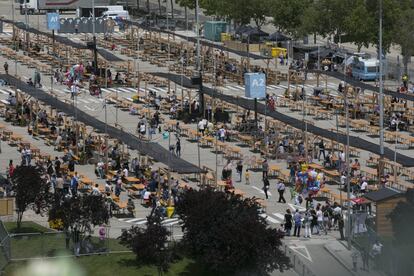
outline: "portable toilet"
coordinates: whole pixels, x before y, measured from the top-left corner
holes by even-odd
[[[206,21],[204,24],[204,38],[205,38],[212,41],[220,42],[221,40],[221,34],[226,32],[227,27],[227,23],[222,21]]]

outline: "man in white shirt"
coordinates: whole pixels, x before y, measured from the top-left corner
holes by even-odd
[[[71,99],[74,99],[75,95],[77,95],[79,91],[79,88],[74,82],[71,87]]]
[[[225,141],[226,131],[222,126],[219,130],[219,137],[221,142],[224,142]]]
[[[205,126],[205,124],[204,120],[201,120],[198,124],[198,128],[199,132],[201,132],[204,137]]]
[[[276,187],[278,191],[279,195],[279,199],[278,202],[281,203],[281,202],[286,203],[286,201],[284,197],[284,193],[286,188],[284,183],[281,181],[277,183]]]
[[[125,178],[129,176],[128,175],[129,173],[127,168],[124,168],[123,171],[123,175]]]
[[[360,188],[360,192],[362,193],[366,193],[368,188],[368,184],[366,180],[363,180],[363,181]]]

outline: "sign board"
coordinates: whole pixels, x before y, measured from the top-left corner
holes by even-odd
[[[10,216],[14,214],[13,203],[13,198],[3,198],[1,199],[0,200],[0,216]]]
[[[38,0],[38,9],[47,10],[60,10],[75,9],[79,8],[80,2],[80,0]]]
[[[265,98],[266,94],[266,78],[265,74],[261,73],[247,73],[244,75],[245,79],[245,97],[250,98]]]
[[[60,28],[60,24],[59,13],[47,13],[47,29],[50,30],[59,30]]]

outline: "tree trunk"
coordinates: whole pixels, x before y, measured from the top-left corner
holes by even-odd
[[[171,18],[174,19],[174,11],[173,13],[174,7],[174,1],[172,0],[170,0],[171,6],[170,4],[171,8]],[[167,13],[168,15],[168,10]]]
[[[161,7],[161,0],[158,0],[159,12],[159,16],[163,15],[162,14]]]
[[[18,211],[17,214],[17,229],[20,229],[21,228],[21,224],[23,216],[23,212]]]
[[[150,12],[150,5],[149,0],[147,0],[147,5],[146,3],[147,7],[147,11],[149,15]]]
[[[137,10],[139,10],[140,6],[140,0],[137,0]]]

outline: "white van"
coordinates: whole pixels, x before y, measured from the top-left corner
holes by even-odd
[[[117,18],[120,18],[126,20],[130,20],[129,12],[124,10],[109,10],[102,13],[102,15],[103,18],[110,18],[114,20]]]

